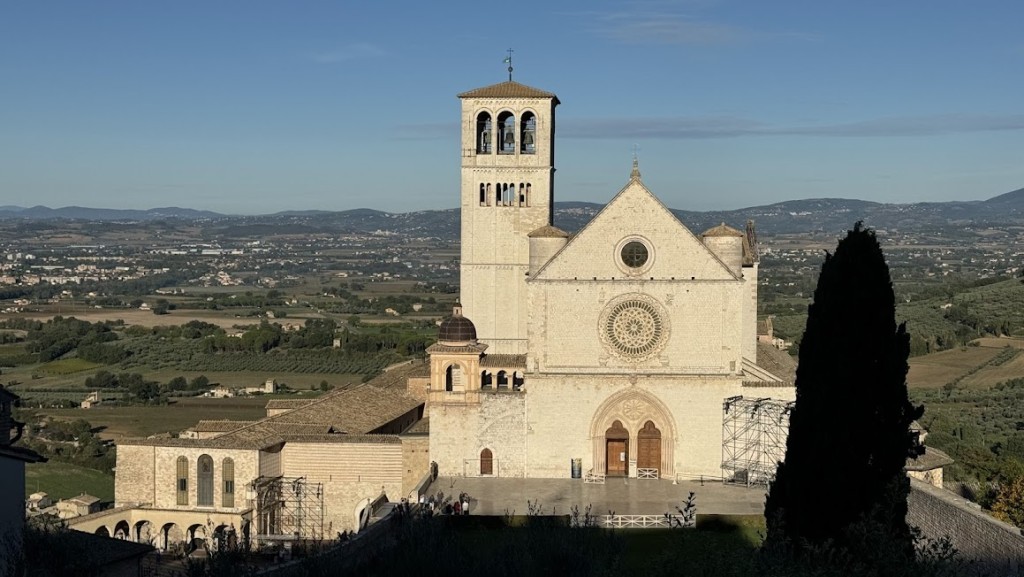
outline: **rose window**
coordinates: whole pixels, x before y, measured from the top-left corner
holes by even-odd
[[[603,327],[602,338],[616,353],[634,360],[641,360],[659,351],[665,340],[666,329],[659,307],[654,303],[644,300],[631,298],[614,305],[606,312],[602,321]]]

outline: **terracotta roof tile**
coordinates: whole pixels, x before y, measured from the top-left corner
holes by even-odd
[[[475,89],[458,94],[458,98],[552,98],[557,106],[560,102],[555,94],[512,81],[507,81]]]
[[[782,351],[767,343],[758,342],[756,365],[782,379],[782,381],[773,383],[755,382],[744,382],[743,386],[793,386],[795,382],[797,362],[786,351]]]
[[[274,399],[269,401],[268,401],[265,407],[267,409],[295,409],[310,404],[314,399]]]
[[[401,439],[396,435],[379,434],[369,435],[360,435],[330,434],[328,435],[286,435],[284,439],[288,442],[307,443],[372,443],[395,444],[401,443]]]
[[[731,237],[745,237],[744,233],[727,225],[724,222],[719,225],[711,228],[703,232],[701,236],[706,237],[722,237],[726,236]]]
[[[426,363],[416,362],[395,367],[367,383],[328,393],[285,412],[244,425],[217,437],[208,439],[124,439],[120,444],[135,445],[217,448],[263,449],[288,441],[308,440],[312,442],[366,442],[366,435],[422,405],[424,402],[405,393],[405,383],[409,376],[421,372]],[[370,435],[375,438],[398,437],[391,435]]]
[[[310,405],[269,418],[277,422],[328,423],[332,425],[335,431],[353,434],[367,434],[423,404],[421,401],[393,388],[382,388],[368,383],[347,390],[340,394],[325,396]]]
[[[907,459],[905,469],[909,471],[926,471],[935,469],[952,464],[954,461],[949,455],[937,449],[930,447],[925,447],[925,453],[914,459]]]
[[[526,369],[526,354],[493,354],[484,356],[481,361],[481,367],[493,368]]]
[[[201,420],[191,429],[196,432],[228,432],[249,425],[253,424],[258,421],[221,420]]]
[[[547,225],[534,230],[527,235],[530,238],[568,238],[570,234],[558,228],[551,225]]]
[[[427,348],[427,352],[431,354],[458,353],[482,353],[488,346],[484,344],[467,345],[455,346],[436,343]]]

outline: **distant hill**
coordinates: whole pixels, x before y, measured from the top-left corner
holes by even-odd
[[[0,219],[11,218],[44,220],[51,219],[63,219],[109,221],[177,219],[195,220],[217,218],[221,218],[225,215],[214,212],[175,207],[157,208],[145,210],[90,208],[85,207],[71,206],[54,209],[43,206],[36,206],[29,208],[13,206],[2,206],[0,210]]]
[[[904,204],[890,204],[850,199],[825,198],[787,201],[735,210],[702,212],[672,209],[678,218],[696,233],[723,222],[741,229],[748,218],[755,221],[759,230],[767,235],[816,232],[837,233],[847,229],[859,220],[878,230],[911,232],[944,227],[1003,227],[1010,225],[1024,226],[1024,187],[983,201],[962,201]],[[0,219],[43,220],[65,219],[103,221],[202,220],[214,221],[211,232],[237,236],[260,236],[269,232],[302,235],[319,234],[370,233],[379,231],[400,232],[414,236],[457,239],[459,234],[459,212],[455,209],[392,213],[365,208],[343,211],[299,210],[256,216],[231,216],[212,212],[173,207],[144,210],[128,210],[69,207],[60,208],[3,206],[0,210]],[[569,232],[578,231],[602,209],[602,204],[574,201],[554,203],[555,225]]]
[[[1019,210],[1024,209],[1024,187],[992,198],[984,201],[986,205],[1003,208],[1009,208]]]

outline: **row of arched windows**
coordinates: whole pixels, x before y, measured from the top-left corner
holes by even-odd
[[[509,372],[501,370],[496,373],[485,371],[481,371],[481,388],[485,390],[500,389],[505,389],[520,390],[524,383],[524,375],[521,371]],[[461,366],[457,364],[451,364],[446,368],[445,375],[445,391],[451,392],[458,386],[462,385],[463,372]]]
[[[506,389],[511,388],[518,391],[522,386],[524,382],[524,375],[520,372],[507,372],[502,370],[495,373],[497,374],[486,371],[481,372],[481,388],[487,390],[494,388],[501,389]]]
[[[507,183],[481,183],[479,186],[479,206],[491,206],[492,202],[496,206],[512,206],[527,207],[531,205],[532,187],[531,183]]]
[[[499,154],[515,154],[517,150],[521,154],[534,154],[536,150],[536,130],[537,120],[535,114],[528,111],[523,113],[517,128],[516,118],[512,112],[506,111],[498,114],[496,122],[492,121],[492,115],[488,112],[480,112],[477,117],[477,144],[476,149],[478,154],[489,154],[495,151]]]
[[[202,455],[197,459],[196,474],[196,505],[203,507],[213,507],[215,490],[214,479],[214,461],[209,455]],[[230,508],[235,506],[234,492],[235,494],[234,463],[232,458],[223,458],[222,465],[221,507]],[[189,460],[184,456],[179,456],[176,463],[176,481],[177,505],[184,506],[189,506]]]

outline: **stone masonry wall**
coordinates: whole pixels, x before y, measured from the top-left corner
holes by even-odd
[[[405,435],[401,436],[402,446],[402,460],[403,466],[402,495],[408,497],[419,482],[429,471],[430,456],[429,451],[429,435]]]
[[[116,454],[115,505],[119,506],[132,503],[153,503],[155,498],[154,493],[154,463],[155,447],[151,446],[129,445],[118,445]],[[167,490],[174,490],[173,484]]]
[[[235,505],[231,510],[245,507],[245,486],[258,476],[257,461],[257,451],[167,446],[163,447],[123,444],[118,446],[117,457],[117,473],[115,483],[115,501],[117,505],[132,503],[146,503],[160,508],[193,510],[197,508],[197,464],[200,456],[209,455],[213,461],[213,486],[214,506],[203,509],[222,509],[223,459],[229,457],[234,461]],[[188,505],[178,506],[177,501],[177,461],[180,456],[186,457],[188,464]]]
[[[438,463],[440,476],[479,476],[479,460],[481,451],[486,448],[491,450],[493,457],[493,475],[501,477],[521,477],[525,475],[526,406],[524,392],[481,392],[479,405],[448,405],[440,404],[432,406],[430,416],[430,459]]]
[[[402,444],[398,442],[309,443],[291,442],[286,444],[283,452],[284,476],[304,476],[309,483],[323,483],[324,534],[333,535],[342,531],[356,529],[358,508],[366,501],[375,499],[384,491],[390,500],[397,501],[403,497],[403,465]]]
[[[945,490],[936,488],[915,479],[911,479],[911,492],[909,496],[907,522],[920,528],[925,536],[933,539],[948,536],[963,558],[976,561],[985,570],[994,575],[1017,575],[1024,566],[1024,537],[1019,529],[995,519],[984,512],[976,505]]]
[[[661,432],[662,477],[716,477],[721,475],[722,443],[722,403],[724,399],[742,393],[738,380],[725,378],[636,376],[631,380],[624,376],[542,375],[528,380],[528,477],[570,477],[570,458],[581,458],[583,469],[604,473],[604,433],[616,419],[629,431],[629,460],[637,457],[637,433],[650,419]]]

